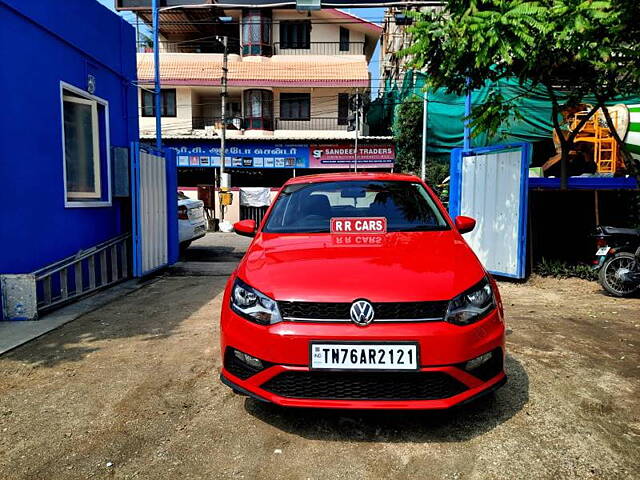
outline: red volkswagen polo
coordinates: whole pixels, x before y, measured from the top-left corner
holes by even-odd
[[[250,219],[234,224],[238,234],[255,237],[242,261],[229,279],[224,296],[221,317],[222,381],[236,392],[284,406],[369,409],[441,409],[463,403],[494,390],[505,383],[504,363],[505,349],[503,310],[496,284],[460,235],[473,229],[476,221],[465,216],[451,220],[431,190],[418,177],[398,174],[346,173],[297,177],[286,182],[259,227]]]

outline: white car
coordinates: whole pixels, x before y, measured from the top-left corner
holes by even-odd
[[[195,240],[204,237],[207,231],[205,214],[204,213],[204,203],[200,200],[191,199],[182,192],[178,192],[178,216],[179,238],[180,248],[185,249]]]

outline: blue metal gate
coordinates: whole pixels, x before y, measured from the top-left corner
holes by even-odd
[[[465,238],[487,270],[497,275],[522,279],[526,274],[526,248],[528,205],[528,170],[531,154],[531,146],[527,142],[465,150],[460,148],[453,150],[451,156],[451,185],[449,209],[452,217],[463,215],[475,218],[477,223],[475,228],[472,232],[465,234]]]
[[[177,261],[178,257],[177,195],[177,172],[174,152],[170,150],[160,151],[135,143],[132,146],[132,194],[133,274],[137,277],[142,277]]]

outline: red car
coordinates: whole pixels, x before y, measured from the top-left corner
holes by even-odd
[[[238,393],[283,406],[366,409],[442,409],[470,401],[504,385],[505,329],[502,305],[496,284],[460,234],[474,229],[475,220],[461,216],[452,221],[433,192],[416,176],[382,173],[340,173],[292,178],[283,186],[259,227],[252,219],[235,223],[236,233],[256,237],[226,286],[221,315],[222,382]]]

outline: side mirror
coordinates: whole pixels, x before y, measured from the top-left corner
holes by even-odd
[[[233,227],[235,232],[240,235],[250,237],[254,237],[256,232],[256,224],[255,220],[247,219],[249,220],[243,220],[235,223]]]
[[[470,232],[475,228],[476,224],[476,220],[470,217],[464,216],[457,216],[455,219],[455,225],[458,231],[462,234]]]

